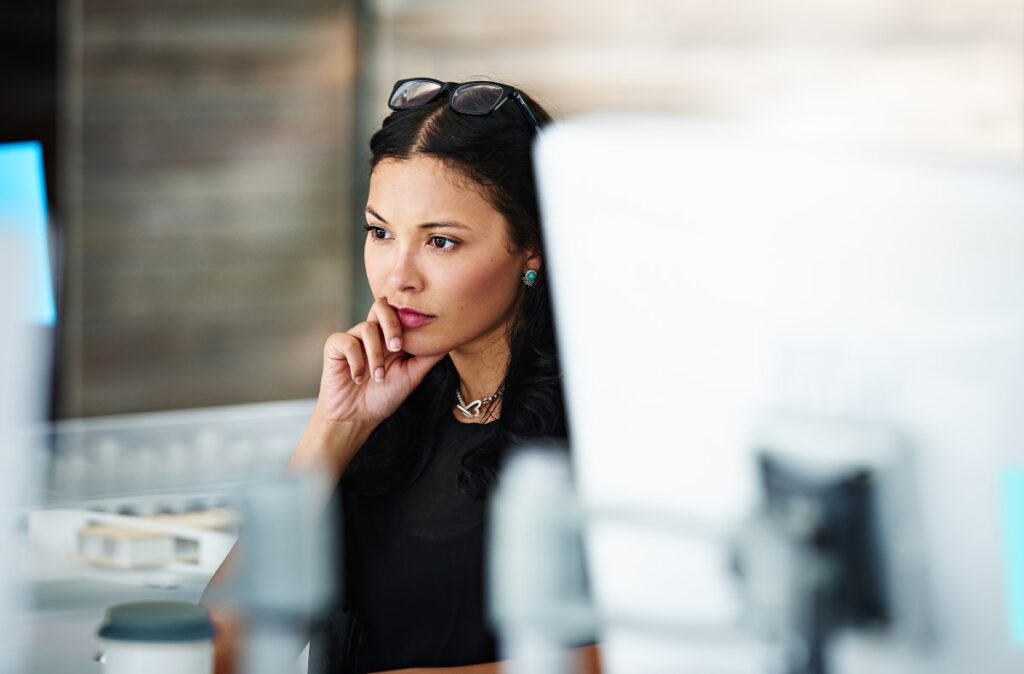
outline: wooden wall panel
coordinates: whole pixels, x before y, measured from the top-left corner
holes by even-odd
[[[642,0],[635,2],[521,0],[515,3],[424,0],[409,2],[374,1],[379,27],[375,60],[373,105],[379,114],[386,112],[385,99],[395,79],[422,74],[455,80],[490,77],[524,85],[561,116],[601,109],[683,113],[701,119],[745,120],[893,150],[1020,164],[1024,154],[1024,3],[1014,0],[838,0],[829,2],[738,0]]]
[[[351,3],[322,0],[262,0],[258,2],[123,0],[80,0],[73,5],[69,31],[68,134],[73,141],[69,186],[76,207],[69,222],[69,300],[63,354],[65,365],[62,416],[80,416],[315,396],[324,338],[348,320],[353,304],[351,225],[355,56],[354,11]]]

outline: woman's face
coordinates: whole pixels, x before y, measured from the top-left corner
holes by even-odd
[[[429,355],[461,350],[469,354],[503,341],[506,327],[512,317],[522,275],[528,267],[540,269],[540,257],[526,252],[511,252],[506,218],[492,207],[473,183],[434,158],[418,154],[403,160],[386,159],[379,162],[371,174],[366,216],[369,229],[363,254],[369,283],[375,299],[385,298],[394,309],[407,308],[436,317],[420,327],[403,327],[403,350],[414,355]]]

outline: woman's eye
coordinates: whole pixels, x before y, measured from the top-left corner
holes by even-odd
[[[437,242],[442,242],[438,245],[434,246],[440,249],[446,251],[451,250],[458,244],[454,240],[441,236],[433,236],[430,241]]]
[[[429,238],[432,246],[443,252],[452,250],[459,244],[455,240],[442,236],[433,236]],[[371,238],[378,240],[387,240],[387,229],[367,224],[362,228],[369,233]]]
[[[372,238],[378,239],[385,238],[382,236],[378,236],[377,233],[381,232],[386,234],[385,230],[379,227],[373,226],[368,224],[363,227],[367,232],[369,232]]]

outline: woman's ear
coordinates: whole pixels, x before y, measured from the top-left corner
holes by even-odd
[[[542,267],[542,256],[539,251],[531,251],[526,259],[524,263],[523,269],[532,269],[540,271]]]

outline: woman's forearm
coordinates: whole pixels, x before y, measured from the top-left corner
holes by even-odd
[[[375,428],[374,424],[354,422],[336,422],[324,421],[315,409],[312,417],[302,435],[285,468],[285,472],[296,470],[327,470],[330,485],[336,484],[338,480]]]
[[[343,424],[323,422],[315,411],[284,469],[285,473],[300,470],[312,470],[327,471],[326,480],[331,486],[335,485],[349,463],[368,438],[374,427],[363,424]],[[215,665],[214,674],[233,674],[237,673],[236,658],[237,652],[243,641],[245,625],[243,616],[222,603],[217,596],[218,591],[224,588],[234,573],[238,557],[237,542],[212,577],[199,602],[208,608],[216,628],[214,644]],[[324,493],[321,507],[325,506],[330,493]]]

